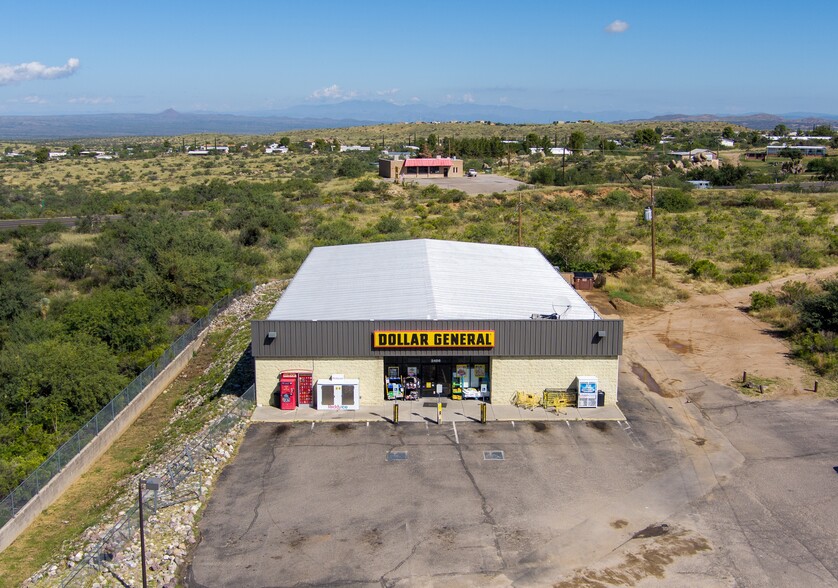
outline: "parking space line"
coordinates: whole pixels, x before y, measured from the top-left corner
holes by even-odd
[[[458,446],[459,444],[459,440],[455,421],[452,421],[454,434],[455,436],[455,441]]]
[[[644,445],[640,442],[631,426],[631,424],[627,421],[618,421],[619,426],[624,430],[635,448],[646,450],[645,449]]]

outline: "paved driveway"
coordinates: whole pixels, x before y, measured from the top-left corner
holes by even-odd
[[[425,186],[434,184],[444,189],[456,189],[472,195],[481,194],[488,194],[515,191],[526,184],[506,177],[492,174],[485,174],[481,173],[477,177],[447,178],[432,179],[426,178],[420,178],[416,179],[410,178],[404,180],[409,183],[414,183],[420,186]]]

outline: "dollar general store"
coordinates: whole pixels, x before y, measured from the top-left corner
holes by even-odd
[[[546,389],[577,390],[593,382],[605,404],[617,402],[619,356],[622,350],[623,321],[603,319],[567,282],[538,250],[533,248],[422,239],[314,248],[266,320],[252,322],[252,350],[256,366],[257,404],[279,406],[280,381],[289,374],[307,374],[296,393],[296,403],[317,403],[317,392],[325,385],[329,396],[318,408],[354,408],[384,404],[393,400],[438,397],[481,399],[494,404],[510,404],[517,390],[538,393]],[[342,398],[335,398],[335,388],[344,390]]]

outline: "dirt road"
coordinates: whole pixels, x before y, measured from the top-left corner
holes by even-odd
[[[751,292],[778,289],[788,280],[811,282],[837,275],[838,266],[792,275],[757,285],[730,290],[717,294],[700,295],[668,306],[661,311],[635,308],[619,311],[625,322],[623,369],[636,373],[648,385],[657,386],[665,396],[680,396],[684,390],[677,372],[681,364],[724,386],[742,378],[743,372],[773,381],[766,391],[772,396],[801,394],[813,388],[814,378],[805,369],[790,361],[788,343],[772,333],[769,325],[755,319],[747,313]],[[603,314],[618,312],[600,297],[590,299]],[[659,359],[660,352],[667,350],[674,354],[669,361]]]

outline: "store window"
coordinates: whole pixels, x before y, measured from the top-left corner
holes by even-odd
[[[490,380],[490,361],[489,357],[473,356],[462,356],[458,357],[402,357],[385,359],[384,382],[384,395],[386,400],[416,400],[426,397],[447,397],[455,400],[466,399],[479,399],[490,400],[491,393]]]

